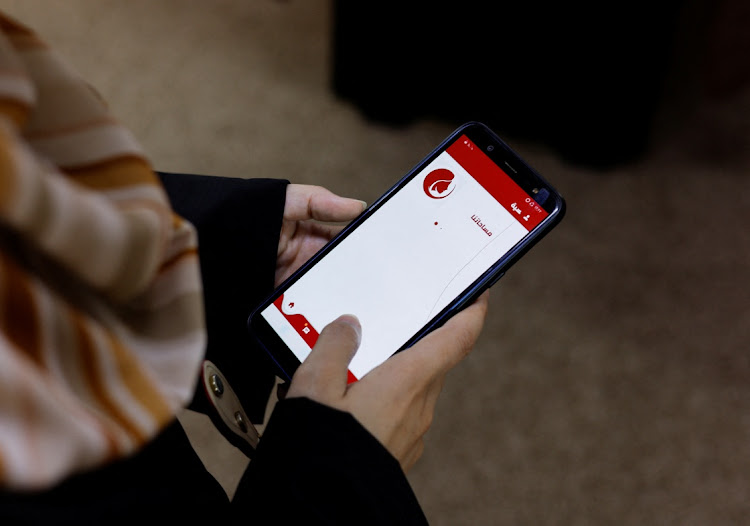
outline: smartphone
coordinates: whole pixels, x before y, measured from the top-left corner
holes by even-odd
[[[248,320],[248,328],[278,367],[279,377],[288,381],[313,348],[321,330],[341,314],[357,315],[362,327],[361,344],[349,367],[349,382],[355,382],[395,353],[408,348],[469,304],[500,279],[511,266],[561,220],[566,210],[563,197],[500,138],[483,123],[472,122],[462,125],[343,230],[254,310]]]

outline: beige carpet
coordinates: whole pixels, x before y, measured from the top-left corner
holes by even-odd
[[[680,127],[668,126],[653,154],[641,162],[602,174],[567,165],[539,145],[512,143],[567,196],[570,211],[561,226],[539,245],[494,288],[488,325],[475,352],[449,376],[424,456],[409,476],[432,525],[702,525],[750,524],[750,278],[750,93],[723,104],[681,110]],[[36,27],[96,86],[146,146],[159,169],[247,177],[285,177],[295,182],[320,184],[344,194],[371,201],[452,129],[443,123],[424,122],[399,131],[366,123],[351,106],[335,101],[328,89],[330,19],[328,1],[214,0],[210,2],[134,0],[4,0],[1,6]],[[187,423],[219,478],[231,488],[234,472],[219,465],[237,458],[230,447],[205,448],[207,428],[196,418]]]

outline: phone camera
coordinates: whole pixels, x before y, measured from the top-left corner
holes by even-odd
[[[538,189],[534,188],[534,200],[540,205],[544,205],[549,197],[550,195],[548,190],[544,188]]]
[[[491,144],[489,145],[488,145],[486,149],[488,152],[492,152],[494,150],[495,146]]]

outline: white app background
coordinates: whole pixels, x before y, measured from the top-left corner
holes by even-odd
[[[445,151],[408,183],[284,294],[284,311],[288,314],[302,314],[318,332],[341,314],[355,314],[362,324],[362,342],[350,366],[351,373],[360,378],[395,352],[423,326],[510,249],[527,233],[526,229],[507,211]],[[302,362],[311,350],[271,304],[262,314],[283,338]],[[448,169],[455,175],[453,192],[441,199],[430,198],[424,191],[423,182],[426,175],[438,168]]]

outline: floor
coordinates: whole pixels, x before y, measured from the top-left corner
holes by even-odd
[[[433,525],[693,525],[750,523],[750,221],[750,94],[743,93],[731,100],[682,109],[683,124],[663,135],[646,159],[602,173],[567,164],[541,144],[511,143],[564,193],[570,210],[562,224],[492,289],[490,317],[477,348],[448,378],[422,459],[408,476]],[[328,89],[329,1],[215,0],[211,2],[83,0],[5,0],[2,8],[36,28],[91,81],[146,147],[159,169],[244,177],[285,177],[295,182],[317,184],[371,202],[453,128],[441,122],[422,121],[398,130],[365,121],[355,108],[334,98]],[[210,426],[194,414],[183,418],[205,460],[230,492],[237,478],[237,451],[212,439]]]

